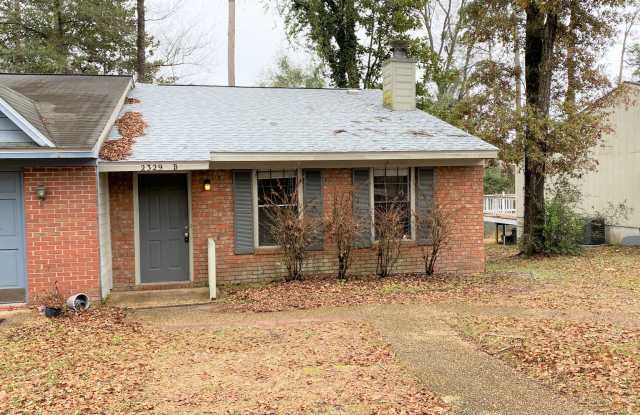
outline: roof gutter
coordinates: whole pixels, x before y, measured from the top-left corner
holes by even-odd
[[[213,162],[272,162],[295,161],[355,161],[374,160],[378,161],[383,160],[431,160],[454,159],[493,159],[497,158],[498,150],[478,150],[474,151],[390,151],[368,152],[245,152],[239,153],[223,152],[211,153],[210,160]]]
[[[91,158],[96,158],[96,157],[93,151],[76,151],[72,150],[62,151],[22,151],[24,150],[14,151],[0,150],[0,160],[5,159],[68,159]]]

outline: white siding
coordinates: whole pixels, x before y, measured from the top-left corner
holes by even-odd
[[[625,227],[640,228],[640,102],[636,102],[627,109],[623,102],[616,105],[612,111],[612,125],[614,132],[603,137],[602,144],[594,150],[594,154],[599,164],[596,172],[589,173],[579,181],[583,196],[582,209],[590,213],[596,210],[605,210],[609,203],[617,204],[625,201],[633,210],[628,219],[616,224]],[[634,91],[639,92],[640,88],[634,86]],[[635,96],[636,101],[640,96]]]
[[[14,145],[19,145],[24,144],[29,145],[34,144],[30,137],[26,134],[8,118],[0,111],[0,146],[9,144]]]

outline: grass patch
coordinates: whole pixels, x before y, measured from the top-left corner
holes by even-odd
[[[569,395],[595,412],[606,414],[640,414],[640,329],[626,329],[607,324],[583,323],[552,320],[525,320],[508,317],[496,318],[478,318],[468,317],[457,323],[461,333],[474,341],[485,351],[506,361],[531,377],[549,385],[561,393]]]
[[[586,248],[582,254],[577,256],[559,256],[526,258],[517,256],[517,247],[488,244],[486,248],[487,254],[487,270],[491,272],[507,272],[511,271],[530,272],[538,279],[543,281],[570,285],[585,284],[627,289],[640,292],[640,247],[605,246]]]

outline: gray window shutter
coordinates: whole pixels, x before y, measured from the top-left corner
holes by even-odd
[[[353,201],[353,214],[354,218],[361,225],[356,240],[356,247],[362,248],[371,246],[371,217],[370,194],[370,180],[369,169],[353,169]]]
[[[431,168],[415,168],[416,180],[416,186],[415,207],[417,216],[422,219],[427,218],[433,208],[434,198],[434,170]],[[416,229],[416,238],[418,244],[427,244],[431,243],[430,229],[423,223],[418,223]]]
[[[321,170],[311,169],[305,169],[303,172],[303,194],[304,214],[308,216],[311,220],[315,221],[314,226],[316,232],[307,248],[309,250],[323,250],[323,228],[322,224],[323,214],[323,204],[322,179]]]
[[[234,212],[234,250],[235,254],[250,254],[254,253],[253,208],[252,173],[248,170],[238,170],[233,172],[233,190]]]

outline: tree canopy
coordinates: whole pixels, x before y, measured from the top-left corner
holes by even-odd
[[[317,55],[328,70],[327,75],[333,86],[357,88],[361,86],[369,88],[379,84],[382,64],[388,53],[389,42],[392,38],[408,37],[408,32],[417,27],[417,16],[415,7],[419,2],[415,0],[279,0],[278,9],[283,16],[288,34],[291,38],[300,36],[306,39],[307,44]]]
[[[0,69],[9,72],[18,72],[71,73],[75,72],[97,74],[128,73],[133,72],[135,60],[135,42],[136,38],[135,9],[128,0],[0,0]]]
[[[322,88],[326,85],[321,65],[312,63],[307,67],[300,66],[292,63],[287,55],[282,55],[277,58],[276,62],[276,66],[274,70],[269,70],[265,80],[260,83],[261,86],[280,87],[313,88]]]

